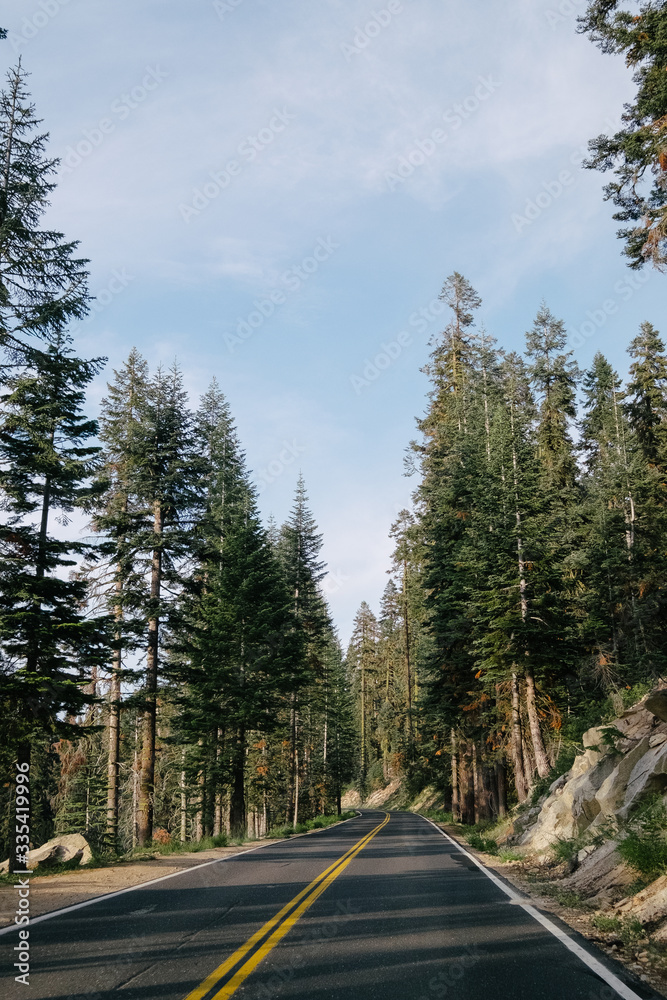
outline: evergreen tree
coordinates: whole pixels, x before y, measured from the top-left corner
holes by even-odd
[[[291,683],[288,819],[298,823],[300,787],[302,776],[300,747],[302,736],[299,698],[301,689],[309,684],[315,684],[321,679],[324,647],[331,628],[327,606],[319,586],[325,575],[325,565],[319,558],[323,540],[308,506],[308,499],[303,476],[299,475],[291,516],[281,530],[278,546],[278,552],[286,584],[291,597],[293,612],[303,645],[304,655],[299,666],[295,662]]]
[[[86,260],[75,258],[77,243],[65,241],[62,233],[38,228],[48,206],[59,161],[45,156],[48,135],[39,133],[40,120],[36,118],[26,87],[27,74],[20,63],[7,73],[7,87],[0,93],[0,254],[0,343],[5,353],[5,364],[29,363],[29,352],[36,338],[54,338],[57,343],[68,321],[85,316],[88,301]]]
[[[153,803],[155,760],[155,744],[161,625],[174,602],[164,590],[165,582],[178,588],[180,581],[178,561],[187,554],[192,524],[198,509],[197,491],[199,463],[191,447],[191,419],[179,369],[175,365],[169,372],[159,369],[149,384],[141,424],[144,434],[141,462],[136,478],[141,520],[131,542],[146,561],[149,575],[149,587],[144,609],[147,626],[146,665],[143,689],[142,747],[138,805],[138,838],[141,846],[151,840],[153,825]]]
[[[559,648],[560,667],[564,665],[567,655],[563,639],[569,635],[573,626],[569,618],[569,597],[565,582],[565,561],[569,551],[578,543],[575,513],[579,496],[576,481],[576,462],[570,426],[576,415],[575,397],[579,371],[571,353],[565,351],[567,337],[562,321],[557,320],[543,303],[532,328],[526,335],[527,353],[530,363],[528,369],[537,404],[536,438],[541,476],[541,531],[534,548],[535,571],[524,595],[532,591],[533,613],[529,615],[526,605],[525,618],[540,625],[528,633],[524,669],[531,736],[539,777],[547,777],[550,767],[538,717],[536,678],[539,672],[553,677],[559,671],[553,650]]]
[[[95,512],[94,527],[104,540],[100,547],[104,562],[93,568],[89,578],[97,597],[102,599],[115,620],[115,632],[107,715],[107,837],[112,848],[117,844],[118,824],[121,712],[121,684],[124,676],[134,676],[124,666],[125,655],[136,646],[144,628],[140,610],[145,604],[145,585],[136,545],[136,535],[140,525],[141,515],[139,479],[144,455],[145,432],[142,420],[148,404],[149,373],[147,364],[134,348],[108,388],[107,397],[101,402],[100,437],[103,444],[102,461],[99,478],[103,491]]]
[[[650,323],[643,323],[639,336],[632,341],[629,352],[632,359],[626,405],[630,426],[637,443],[637,456],[641,462],[633,508],[633,538],[632,557],[635,582],[636,657],[644,677],[661,676],[667,662],[663,625],[665,614],[664,579],[667,566],[663,541],[667,530],[667,487],[665,480],[667,469],[667,356],[660,336]]]
[[[332,633],[327,645],[328,650],[327,663],[327,703],[326,726],[324,736],[325,768],[325,778],[328,800],[335,801],[337,813],[341,814],[341,797],[343,785],[354,777],[358,758],[357,735],[355,723],[353,699],[338,639]]]
[[[175,696],[183,714],[177,726],[190,742],[200,747],[192,759],[202,780],[204,832],[211,827],[224,779],[230,782],[230,826],[235,835],[246,833],[246,759],[250,734],[261,734],[264,741],[272,731],[300,650],[291,603],[274,550],[259,523],[254,492],[250,484],[227,403],[215,382],[203,398],[196,420],[199,453],[204,457],[203,493],[204,507],[198,526],[197,566],[192,583],[184,595],[179,647],[185,655],[172,673],[186,683],[186,691]]]
[[[87,508],[93,497],[92,479],[99,449],[89,443],[98,426],[82,414],[85,388],[103,366],[101,360],[85,361],[73,356],[69,338],[59,335],[46,350],[32,350],[30,368],[24,367],[5,380],[0,427],[0,481],[5,517],[0,529],[0,645],[5,767],[18,752],[22,760],[30,760],[30,744],[40,741],[43,735],[71,734],[74,727],[61,716],[74,717],[88,699],[82,687],[87,670],[105,659],[107,635],[104,621],[85,614],[86,586],[81,580],[65,578],[64,571],[88,550],[86,543],[56,538],[51,530],[54,517],[66,525],[72,512]]]
[[[634,102],[624,104],[623,127],[613,136],[600,135],[589,143],[591,157],[585,166],[603,171],[613,170],[617,179],[606,186],[604,196],[619,208],[614,218],[630,225],[619,230],[618,235],[625,240],[625,253],[634,269],[640,268],[649,260],[661,269],[666,262],[667,236],[667,150],[665,136],[667,109],[667,82],[664,71],[667,60],[667,10],[662,0],[643,0],[637,10],[619,10],[619,0],[593,0],[579,21],[579,30],[585,33],[606,53],[624,53],[627,65],[633,67],[637,92]]]
[[[633,634],[637,627],[634,565],[637,462],[632,453],[633,440],[624,409],[620,378],[599,351],[583,380],[584,402],[580,447],[585,459],[584,498],[586,534],[582,580],[587,584],[579,599],[584,604],[583,639],[591,652],[594,678],[607,690],[612,689],[623,679],[628,680],[628,667],[632,660]]]
[[[570,490],[574,485],[576,474],[576,464],[569,424],[576,416],[575,404],[578,370],[575,362],[571,360],[572,352],[564,353],[567,337],[563,323],[555,318],[546,305],[542,304],[531,331],[526,334],[527,355],[530,362],[528,371],[537,399],[537,443],[546,491]]]
[[[368,779],[369,765],[373,760],[373,728],[371,724],[375,708],[375,695],[378,679],[378,642],[379,636],[377,619],[366,602],[362,602],[353,624],[353,631],[346,658],[347,668],[356,696],[360,729],[360,746],[358,772],[359,789],[363,800],[368,789]]]
[[[627,407],[632,427],[647,465],[660,470],[667,468],[667,357],[664,344],[658,333],[650,323],[646,322],[641,325],[641,332],[631,343],[629,352],[633,362],[630,369],[629,397]]]

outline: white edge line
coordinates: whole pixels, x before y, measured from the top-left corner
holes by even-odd
[[[641,1000],[638,994],[625,985],[616,975],[583,948],[565,932],[534,907],[531,903],[508,886],[477,859],[432,821],[426,817],[422,816],[444,837],[479,868],[484,874],[512,900],[521,904],[523,909],[572,952],[598,976],[611,987],[625,1000]]]
[[[303,834],[290,837],[273,840],[269,843],[230,855],[196,864],[162,876],[132,885],[110,893],[102,894],[72,905],[30,918],[29,924],[23,925],[12,924],[0,929],[0,936],[32,926],[39,923],[83,908],[103,900],[109,900],[135,890],[144,888],[177,876],[246,855],[280,843],[285,843],[308,834]],[[306,832],[309,833],[321,833],[348,822],[355,817],[351,817],[328,827]]]

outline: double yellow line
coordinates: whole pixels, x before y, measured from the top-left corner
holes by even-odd
[[[390,817],[388,813],[384,820],[366,835],[297,895],[187,996],[184,1000],[201,1000],[209,994],[208,1000],[227,1000],[297,922],[315,901],[345,869],[355,857],[389,821]],[[241,962],[240,966],[221,988],[211,993]],[[253,953],[242,962],[249,952]]]

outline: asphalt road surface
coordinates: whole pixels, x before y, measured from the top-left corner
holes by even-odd
[[[397,1000],[603,1000],[649,998],[658,996],[553,918],[547,918],[498,880],[494,880],[427,821],[413,814],[366,811],[359,817],[335,828],[181,872],[176,876],[37,921],[30,929],[30,986],[15,982],[18,936],[15,931],[1,935],[3,997],[38,1000],[227,1000]]]

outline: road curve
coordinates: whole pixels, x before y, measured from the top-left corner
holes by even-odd
[[[16,932],[0,937],[3,954],[3,994],[10,1000],[186,1000],[269,1000],[441,1000],[488,1000],[505,997],[514,1000],[645,1000],[658,996],[553,918],[547,919],[496,882],[426,820],[412,814],[365,811],[357,819],[318,834],[279,843],[214,864],[186,870],[173,877],[40,921],[30,929],[30,987],[14,982]]]

